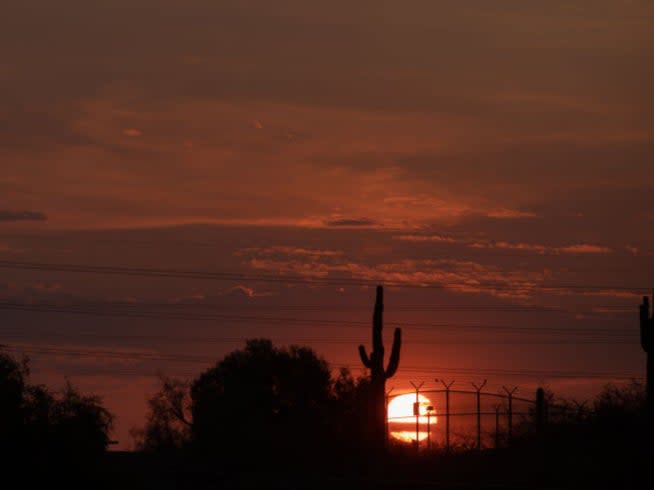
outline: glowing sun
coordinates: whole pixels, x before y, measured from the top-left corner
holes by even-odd
[[[416,435],[415,430],[409,430],[408,424],[415,426],[416,418],[414,411],[414,405],[416,401],[416,394],[404,394],[392,398],[388,405],[388,409],[387,413],[390,435],[394,438],[406,442],[410,442],[415,441]],[[418,395],[418,420],[420,427],[419,441],[427,438],[427,424],[429,423],[431,429],[437,423],[437,419],[435,411],[428,412],[427,408],[432,405],[431,401],[423,395]]]

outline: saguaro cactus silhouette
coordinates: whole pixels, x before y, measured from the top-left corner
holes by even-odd
[[[386,415],[385,392],[385,382],[394,375],[399,366],[401,342],[401,328],[395,328],[391,354],[389,360],[388,366],[384,369],[384,349],[382,333],[383,327],[383,286],[378,286],[376,292],[376,298],[373,316],[372,343],[372,350],[369,357],[363,344],[359,346],[359,352],[362,362],[366,368],[370,369],[371,376],[370,397],[370,437],[368,442],[379,448],[384,448],[386,441]]]
[[[647,409],[650,417],[654,419],[654,360],[650,354],[654,354],[654,316],[650,317],[650,311],[649,300],[646,295],[640,308],[640,322],[641,344],[643,349],[646,353],[647,357],[646,378],[647,400]]]

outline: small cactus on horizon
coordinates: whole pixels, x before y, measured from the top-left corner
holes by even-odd
[[[642,304],[640,307],[640,323],[641,345],[647,356],[646,379],[647,401],[647,409],[650,416],[654,420],[654,341],[654,316],[650,317],[650,306],[648,297],[644,295]]]
[[[399,366],[401,342],[401,328],[395,328],[393,343],[388,365],[384,369],[384,349],[382,333],[383,327],[383,286],[378,286],[376,292],[376,298],[373,316],[372,349],[369,357],[364,346],[359,345],[359,355],[364,366],[370,370],[371,380],[370,405],[370,444],[380,448],[386,447],[386,417],[385,382],[395,374]]]

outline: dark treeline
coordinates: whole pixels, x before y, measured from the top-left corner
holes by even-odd
[[[79,476],[88,472],[105,453],[110,443],[110,435],[115,417],[103,406],[100,397],[80,393],[70,382],[65,382],[61,390],[53,391],[45,386],[30,383],[30,364],[27,358],[19,360],[0,350],[0,465],[4,479],[11,481],[10,475],[15,471],[23,486],[32,487],[42,480],[59,475],[71,481],[74,475]]]
[[[244,348],[232,352],[190,382],[162,377],[159,390],[152,394],[144,426],[131,431],[139,449],[133,453],[108,453],[113,418],[96,396],[81,394],[68,383],[58,393],[29,382],[29,363],[0,352],[0,440],[4,464],[35,470],[21,473],[25,481],[65,482],[70,486],[78,483],[96,488],[197,488],[207,484],[228,488],[331,488],[338,486],[372,488],[404,488],[409,480],[419,489],[422,481],[473,489],[485,482],[502,482],[534,488],[627,488],[643,477],[652,457],[645,407],[646,401],[644,385],[607,386],[583,412],[574,403],[556,400],[558,408],[567,403],[569,409],[550,414],[546,426],[537,426],[530,417],[516,426],[514,439],[500,450],[456,449],[448,454],[443,448],[417,454],[411,446],[394,445],[381,452],[369,444],[369,416],[365,402],[370,396],[369,377],[355,378],[345,370],[333,375],[327,363],[308,347],[276,347],[269,339],[248,340]]]

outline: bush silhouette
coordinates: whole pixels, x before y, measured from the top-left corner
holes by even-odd
[[[282,448],[287,451],[300,450],[314,438],[319,438],[326,428],[324,423],[330,400],[331,376],[327,363],[318,357],[313,350],[303,347],[276,348],[269,339],[248,340],[244,349],[232,352],[193,382],[191,390],[193,423],[192,428],[192,439],[195,446],[206,450],[223,452],[227,447],[232,454],[244,451],[268,451],[274,448]]]
[[[80,459],[92,458],[103,453],[110,442],[109,434],[113,426],[113,416],[102,404],[99,397],[92,395],[82,395],[68,382],[61,393],[50,392],[45,386],[28,384],[29,364],[27,358],[20,362],[7,354],[0,352],[0,446],[4,454],[24,454],[51,459],[71,458]]]
[[[148,411],[146,417],[146,425],[143,429],[134,428],[130,432],[136,443],[136,450],[150,452],[168,452],[184,448],[190,442],[191,420],[191,405],[189,389],[189,383],[179,380],[160,375],[161,388],[148,401]]]
[[[146,452],[169,453],[182,449],[190,449],[195,453],[223,455],[222,461],[250,460],[254,455],[265,456],[265,460],[305,456],[323,462],[341,460],[354,464],[357,454],[362,454],[365,427],[370,422],[365,403],[369,396],[370,380],[366,377],[355,378],[345,367],[332,377],[327,363],[307,347],[276,348],[270,340],[258,339],[247,341],[245,348],[231,353],[191,383],[160,376],[160,388],[149,400],[145,427],[131,430],[137,449]]]

